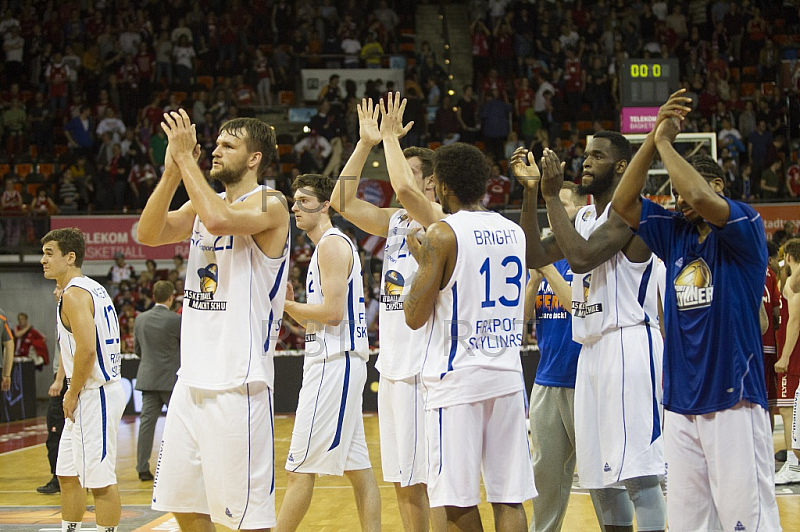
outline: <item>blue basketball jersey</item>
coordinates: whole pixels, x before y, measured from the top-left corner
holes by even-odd
[[[567,305],[571,306],[571,301],[563,302],[559,301],[547,280],[543,279],[538,290],[535,307],[537,341],[540,354],[540,358],[535,380],[536,384],[545,386],[575,388],[577,363],[581,345],[572,340],[572,316],[566,309]],[[568,283],[572,284],[573,275],[566,258],[553,264],[557,270]]]
[[[764,226],[760,216],[751,206],[727,199],[730,206],[730,218],[723,228],[717,228],[710,224],[711,232],[702,243],[698,242],[699,232],[682,214],[667,210],[644,198],[638,235],[664,262],[667,268],[664,307],[666,334],[664,361],[664,387],[663,404],[668,410],[687,415],[705,414],[730,408],[742,400],[768,407],[766,394],[759,317],[767,260]]]

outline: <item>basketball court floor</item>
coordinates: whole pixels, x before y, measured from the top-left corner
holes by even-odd
[[[36,492],[36,487],[44,484],[51,478],[44,444],[47,435],[45,419],[41,417],[0,425],[0,530],[4,532],[60,532],[60,495],[43,495]],[[177,532],[177,525],[172,515],[150,510],[152,482],[140,482],[135,469],[136,440],[138,429],[138,416],[125,416],[119,429],[117,473],[123,508],[119,532],[142,531]],[[346,479],[338,477],[322,477],[317,480],[312,504],[300,530],[309,531],[354,531],[360,529],[353,494]],[[365,430],[371,459],[382,495],[382,524],[385,531],[402,531],[393,485],[382,481],[377,415],[365,414]],[[567,532],[599,531],[589,495],[574,487],[563,530]],[[287,481],[282,459],[287,455],[294,418],[290,416],[276,416],[275,425],[277,504],[279,509]],[[783,531],[800,531],[800,484],[777,489]],[[484,502],[480,507],[485,530],[494,530],[491,507]],[[159,421],[151,466],[155,464],[164,421],[164,416]],[[93,532],[95,528],[92,505],[84,520],[83,531]],[[775,442],[782,441],[782,434],[776,429]],[[526,512],[530,519],[531,505],[526,503]],[[93,504],[90,494],[88,504]]]

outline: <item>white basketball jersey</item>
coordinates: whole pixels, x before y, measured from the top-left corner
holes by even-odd
[[[403,302],[413,282],[418,266],[416,261],[409,252],[406,238],[409,234],[422,227],[419,223],[410,219],[405,209],[400,209],[393,214],[390,219],[385,247],[381,281],[379,322],[380,326],[381,348],[376,364],[376,368],[382,376],[397,380],[411,377],[420,373],[425,339],[425,328],[413,330],[406,325],[403,307]]]
[[[604,334],[611,330],[648,323],[657,326],[658,322],[657,305],[657,262],[653,253],[647,261],[640,263],[631,262],[625,255],[623,251],[619,251],[611,258],[588,273],[582,274],[574,273],[572,287],[572,298],[573,318],[572,322],[573,340],[583,344],[596,342]],[[609,218],[610,202],[605,211],[598,218],[595,205],[587,206],[578,211],[575,221],[576,230],[586,239]]]
[[[119,322],[112,300],[103,286],[92,279],[85,277],[76,277],[69,281],[64,291],[82,289],[86,291],[92,296],[94,309],[94,322],[96,333],[96,360],[83,389],[96,389],[107,383],[119,381],[121,364],[120,347]],[[61,353],[61,360],[68,380],[72,378],[74,365],[75,341],[73,333],[65,328],[61,318],[61,300],[59,300],[57,311],[57,323],[58,341]]]
[[[274,382],[273,356],[282,321],[288,272],[289,246],[290,239],[288,234],[282,255],[278,258],[270,258],[260,249],[251,235],[229,235],[217,236],[210,233],[197,216],[194,222],[186,273],[181,339],[181,358],[180,379],[189,386],[212,390],[230,389],[251,382],[264,382],[272,389]],[[268,187],[259,186],[235,201],[240,203],[253,194],[260,193]]]
[[[357,354],[367,361],[369,357],[369,347],[363,289],[363,273],[359,255],[356,248],[347,236],[337,228],[331,228],[324,233],[313,254],[309,266],[306,279],[306,295],[308,304],[322,304],[324,297],[324,282],[319,271],[318,254],[319,244],[326,238],[342,238],[351,248],[352,265],[347,280],[348,287],[343,320],[336,326],[308,323],[306,328],[305,343],[305,364],[320,362],[346,352]]]
[[[526,242],[522,228],[498,213],[483,211],[460,211],[441,221],[453,228],[457,242],[457,257],[450,281],[439,292],[433,313],[425,327],[427,337],[422,370],[422,375],[426,393],[426,408],[431,409],[479,401],[523,390],[522,368],[519,354],[523,339],[524,320],[523,313],[526,272],[524,262]]]

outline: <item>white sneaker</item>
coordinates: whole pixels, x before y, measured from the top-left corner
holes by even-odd
[[[792,470],[787,462],[775,475],[775,485],[783,485],[796,483],[800,483],[800,471]]]

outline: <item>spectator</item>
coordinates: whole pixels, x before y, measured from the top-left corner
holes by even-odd
[[[311,130],[310,134],[296,144],[294,148],[298,155],[298,167],[302,173],[321,173],[325,167],[325,162],[332,151],[331,145],[325,137],[319,135],[317,130]]]
[[[776,160],[768,167],[762,171],[760,187],[761,193],[761,198],[770,200],[778,198],[781,184],[784,180],[781,175],[782,164],[780,160]]]
[[[31,139],[34,145],[36,145],[39,153],[43,155],[53,154],[54,149],[53,126],[52,114],[49,108],[45,103],[44,96],[40,91],[35,91],[34,99],[28,111],[29,122],[31,130]]]
[[[5,54],[5,64],[6,74],[10,80],[18,82],[20,79],[24,70],[23,61],[25,41],[20,34],[20,29],[19,25],[12,25],[7,32],[0,31],[0,35],[4,35],[3,46]]]
[[[420,92],[414,87],[409,87],[406,92],[407,105],[404,114],[407,122],[413,121],[414,123],[410,131],[401,140],[402,147],[405,148],[415,146],[419,147],[424,146],[424,138],[427,127],[427,115],[425,107],[425,102]],[[461,107],[457,113],[461,115]],[[356,129],[358,126],[356,114]],[[474,139],[474,131],[472,134]]]
[[[10,104],[2,114],[2,125],[5,132],[5,138],[6,154],[12,156],[22,153],[25,149],[25,144],[27,120],[27,114],[24,105],[15,97]]]
[[[49,356],[49,352],[46,341],[46,337],[29,323],[29,316],[24,312],[18,314],[18,322],[14,330],[14,336],[16,343],[16,348],[14,354],[14,358],[31,357],[34,361],[36,369],[41,371],[45,365],[50,363]]]
[[[151,165],[158,171],[159,175],[163,173],[165,161],[167,145],[167,139],[166,135],[160,127],[151,138],[148,152]]]
[[[476,140],[478,129],[477,109],[478,104],[474,97],[473,87],[470,85],[464,85],[462,97],[458,101],[456,105],[456,112],[461,128],[463,141],[472,144]],[[408,105],[405,113],[408,117]]]
[[[62,117],[66,112],[66,107],[68,91],[68,83],[70,75],[70,69],[63,61],[63,57],[60,51],[56,51],[53,55],[53,59],[51,63],[46,66],[44,74],[46,80],[49,88],[50,106],[52,112],[57,113]]]
[[[107,107],[105,110],[105,117],[97,124],[96,135],[102,135],[107,132],[111,134],[112,143],[120,143],[122,139],[122,135],[126,132],[126,127],[123,121],[116,116],[115,110],[111,107]]]
[[[756,129],[748,138],[748,158],[752,166],[752,178],[755,184],[759,184],[758,188],[754,187],[753,193],[757,195],[760,193],[761,174],[767,165],[767,156],[769,147],[772,143],[772,133],[767,127],[767,120],[762,118],[758,120]]]
[[[138,209],[143,209],[147,201],[155,187],[157,176],[155,169],[148,161],[147,155],[139,153],[134,160],[135,162],[132,167],[128,176],[128,181],[134,196],[134,206]]]
[[[456,142],[460,139],[460,126],[456,112],[449,95],[445,95],[442,100],[441,104],[437,110],[433,127],[434,137],[439,139],[444,145]]]
[[[367,37],[366,43],[364,45],[361,49],[360,54],[361,60],[364,61],[366,68],[381,68],[381,59],[384,53],[383,47],[377,39],[377,35],[371,31]]]
[[[256,48],[254,55],[253,67],[258,79],[257,90],[260,106],[270,108],[272,107],[272,101],[271,88],[274,83],[274,74],[268,60],[260,48]],[[195,113],[195,117],[199,116]]]
[[[441,91],[434,76],[428,78],[426,83],[427,97],[426,102],[429,107],[438,106],[441,96]]]
[[[487,151],[498,161],[504,157],[504,143],[510,130],[509,123],[509,115],[513,109],[511,106],[500,99],[496,88],[490,92],[490,98],[486,101],[481,112],[480,116],[482,124],[482,129]]]
[[[179,83],[183,89],[187,89],[190,87],[194,77],[196,52],[186,35],[181,35],[176,46],[173,49],[172,53],[175,66],[175,70]]]
[[[24,206],[20,192],[15,187],[17,182],[12,177],[6,176],[4,182],[5,189],[0,200],[0,214],[4,217],[5,233],[5,243],[7,247],[14,248],[19,245],[20,239],[22,235],[23,224],[20,218],[23,212]]]
[[[169,37],[167,31],[161,31],[157,40],[154,45],[155,53],[155,82],[170,85],[172,84],[172,56],[173,44]]]
[[[356,37],[355,33],[352,32],[348,32],[342,41],[340,46],[342,51],[346,56],[344,60],[344,68],[359,68],[359,55],[361,51],[361,44]]]

